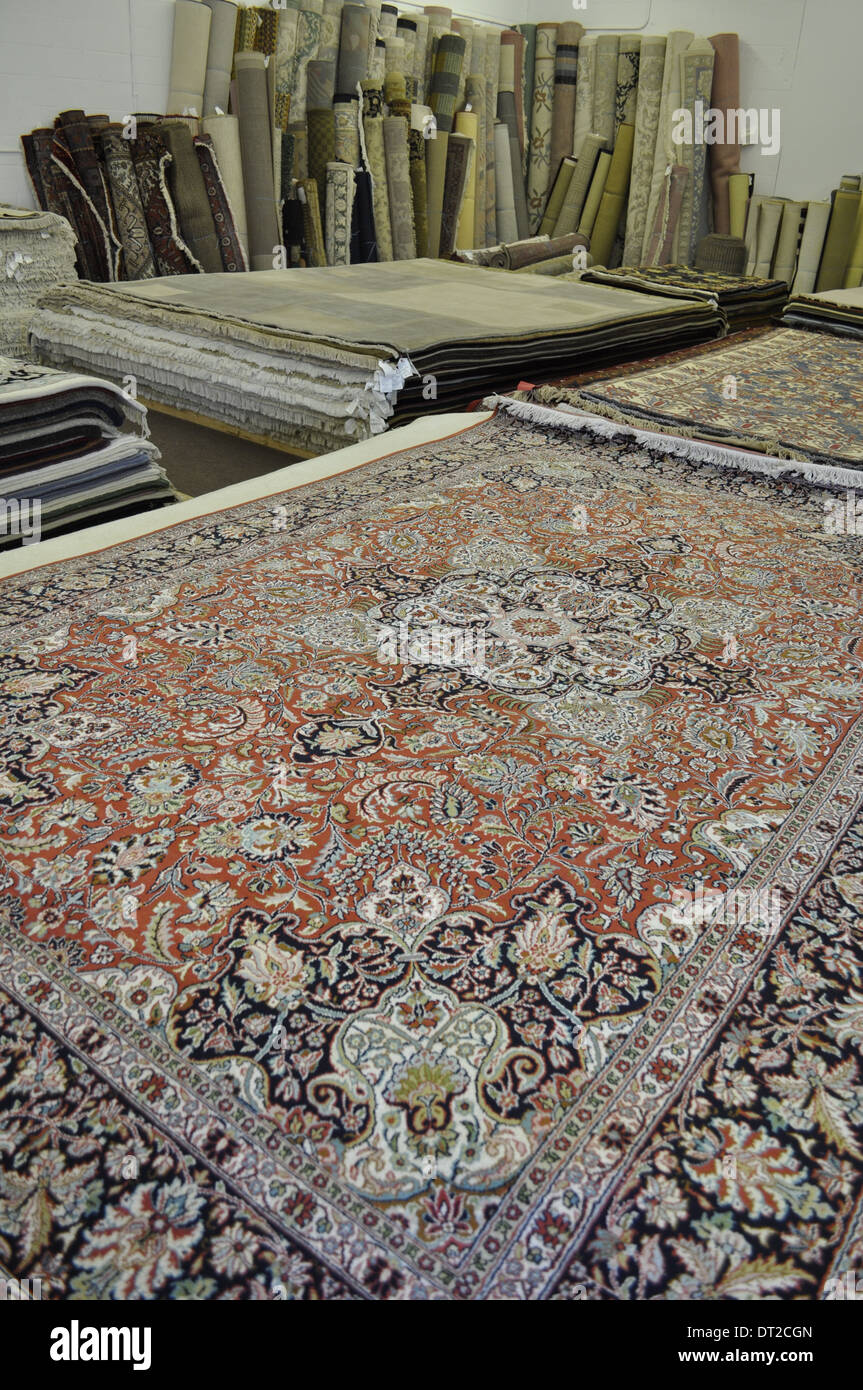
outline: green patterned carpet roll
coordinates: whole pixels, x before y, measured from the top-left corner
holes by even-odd
[[[348,265],[350,261],[350,248],[351,226],[355,187],[355,175],[353,167],[340,162],[332,162],[326,167],[325,237],[326,258],[329,265]]]
[[[589,133],[583,141],[581,152],[568,187],[553,233],[558,236],[578,230],[585,202],[587,198],[602,145],[601,137],[595,133]]]
[[[632,125],[624,124],[619,128],[616,142],[600,204],[591,235],[590,244],[591,254],[596,265],[607,265],[609,261],[625,205],[630,176],[632,153],[635,131]]]
[[[425,143],[422,126],[414,126],[413,117],[409,134],[409,164],[413,205],[415,234],[418,257],[428,256],[428,221]],[[413,107],[414,112],[423,108]]]
[[[527,194],[528,210],[531,230],[536,230],[541,220],[554,171],[551,166],[551,141],[554,89],[555,61],[558,25],[554,23],[537,24],[536,38],[530,151]]]
[[[646,35],[642,39],[639,66],[639,78],[636,108],[635,135],[627,210],[626,231],[622,259],[624,265],[639,265],[641,261],[651,184],[653,161],[658,125],[666,46],[665,36]]]
[[[380,89],[372,79],[366,79],[361,84],[363,95],[363,130],[369,170],[372,181],[374,215],[379,261],[392,261],[394,257],[390,220],[382,109],[382,97]]]
[[[408,147],[408,121],[402,115],[391,115],[383,119],[384,140],[390,221],[394,260],[414,259],[417,253],[414,227]]]
[[[455,34],[443,34],[439,40],[435,57],[429,104],[435,116],[439,129],[448,133],[452,128],[459,87],[460,74],[466,46],[464,38]]]
[[[360,161],[359,120],[359,102],[355,100],[343,100],[334,102],[333,112],[334,118],[334,149],[336,161],[349,164],[352,168],[356,168]]]

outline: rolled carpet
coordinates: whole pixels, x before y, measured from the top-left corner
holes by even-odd
[[[502,246],[494,251],[489,261],[490,265],[514,271],[554,258],[569,257],[571,267],[571,253],[578,246],[586,247],[588,243],[586,238],[577,232],[553,238],[532,238]]]
[[[576,91],[579,43],[584,34],[584,26],[575,22],[564,22],[559,27],[556,41],[552,114],[550,160],[551,171],[555,171],[564,157],[572,155],[573,146]]]
[[[620,126],[595,222],[590,235],[590,250],[595,264],[607,266],[609,261],[625,206],[629,183],[635,131],[634,126],[625,124]]]
[[[784,203],[779,233],[772,271],[773,279],[784,281],[789,287],[792,283],[795,277],[805,204],[789,200]]]
[[[155,127],[139,129],[138,137],[133,145],[133,159],[150,241],[159,278],[181,274],[200,268],[182,238],[167,181],[167,171],[172,155]]]
[[[334,121],[334,141],[335,161],[347,163],[355,169],[360,161],[359,119],[359,103],[357,99],[352,100],[342,99],[335,102],[333,107]]]
[[[635,125],[636,120],[642,36],[635,34],[625,34],[620,36],[617,70],[615,104],[615,136],[621,125],[626,124]]]
[[[682,75],[680,59],[695,37],[692,31],[674,30],[668,34],[663,73],[661,94],[645,227],[645,236],[641,254],[634,263],[654,264],[648,255],[648,241],[656,254],[665,241],[664,230],[657,241],[657,228],[660,223],[667,229],[669,213],[682,190],[679,177],[675,186],[675,198],[671,200],[668,169],[678,164],[677,149],[673,139],[674,114],[681,106]],[[664,203],[662,216],[656,221],[661,197]]]
[[[533,98],[527,193],[528,211],[531,231],[536,229],[541,221],[554,172],[551,163],[551,147],[553,112],[556,45],[559,25],[555,23],[540,23],[536,28]]]
[[[383,261],[392,261],[394,257],[390,218],[385,150],[384,141],[381,90],[372,79],[364,79],[361,84],[363,95],[363,133],[369,173],[371,177],[378,260]]]
[[[369,41],[370,12],[364,4],[346,3],[342,10],[336,85],[338,94],[347,94],[356,92],[358,85],[367,75],[367,60]]]
[[[671,262],[675,231],[679,218],[684,187],[690,171],[684,165],[671,165],[661,187],[651,236],[648,244],[645,262],[646,266],[660,266]]]
[[[603,149],[599,154],[590,187],[586,198],[577,230],[587,238],[591,238],[596,219],[605,189],[612,161],[612,155]]]
[[[727,117],[730,110],[738,110],[740,105],[739,56],[739,37],[735,32],[712,35],[709,40],[715,51],[715,58],[710,106],[723,113],[722,134],[727,137],[728,127]],[[717,233],[742,235],[742,228],[732,227],[730,217],[729,178],[739,172],[740,144],[724,139],[711,144],[709,155],[710,177],[712,187],[714,228]]]
[[[413,214],[408,145],[408,121],[402,115],[391,115],[383,118],[383,132],[390,222],[394,260],[414,259],[417,253]]]
[[[248,270],[248,261],[237,231],[233,207],[220,170],[212,138],[207,135],[193,136],[194,146],[204,180],[212,217],[218,240],[222,267],[225,272],[243,272]]]
[[[471,139],[474,145],[468,169],[461,210],[458,221],[454,244],[456,249],[469,249],[473,244],[475,226],[477,166],[479,157],[479,114],[474,110],[457,112],[454,124],[456,132]]]
[[[205,181],[188,127],[182,122],[165,121],[160,125],[159,131],[173,157],[168,172],[168,184],[177,214],[183,238],[205,273],[219,273],[223,268],[219,241],[214,223]],[[273,265],[271,252],[269,269]]]
[[[209,32],[201,116],[214,115],[218,107],[223,113],[228,111],[229,95],[234,49],[234,41],[237,23],[237,4],[232,0],[202,0],[211,11],[212,17]]]
[[[315,179],[318,185],[320,208],[326,207],[327,165],[335,160],[335,128],[333,107],[329,106],[321,109],[308,108],[307,113],[308,149],[308,176]]]
[[[458,223],[462,208],[470,169],[473,158],[474,142],[471,137],[454,130],[449,133],[447,145],[447,164],[444,189],[439,247],[439,257],[451,256],[455,248]]]
[[[602,135],[606,146],[610,149],[614,143],[619,39],[618,34],[600,34],[597,39],[594,61],[595,66],[593,116],[591,129]]]
[[[497,110],[497,97],[499,74],[500,30],[486,24],[483,28],[484,45],[485,107],[486,167],[485,190],[485,235],[478,239],[489,244],[496,240],[496,184],[494,126]]]
[[[120,239],[122,243],[126,277],[133,280],[153,277],[157,273],[149,238],[145,214],[132,157],[131,142],[123,137],[123,127],[118,124],[106,127],[96,138],[101,147]]]
[[[860,176],[844,176],[833,198],[833,205],[815,290],[819,292],[842,287],[854,244],[858,216],[861,206]]]
[[[599,35],[588,33],[580,40],[578,57],[573,139],[571,153],[579,158],[581,151],[581,147],[587,135],[594,131],[593,118],[596,71],[596,49]]]
[[[553,232],[555,236],[567,234],[579,229],[585,203],[588,196],[602,145],[602,138],[592,131],[584,139],[579,157],[567,189]]]
[[[518,240],[519,235],[515,208],[510,147],[510,132],[505,122],[496,122],[494,128],[496,180],[496,215],[497,237],[500,242],[512,242]]]
[[[203,97],[206,78],[212,10],[198,0],[176,0],[175,6],[168,102],[168,114],[180,114],[191,112],[198,116],[203,115]]]
[[[698,240],[707,232],[709,192],[706,183],[706,145],[694,139],[677,147],[677,161],[688,169],[688,177],[683,186],[680,215],[674,237],[671,256],[673,263],[692,265]],[[709,108],[715,55],[712,45],[705,39],[694,38],[680,60],[681,78],[680,109],[691,114],[694,134],[698,121],[698,112]]]
[[[350,261],[351,228],[355,188],[355,172],[350,165],[333,161],[327,167],[326,178],[325,231],[325,247],[327,263],[331,265],[348,265]]]
[[[577,162],[572,156],[566,158],[561,162],[551,188],[539,228],[539,234],[549,235],[553,232],[557,219],[560,214]]]
[[[747,211],[751,188],[751,175],[734,172],[725,178],[726,190],[725,195],[728,201],[728,216],[729,234],[738,237],[745,237]]]
[[[861,203],[853,238],[852,248],[842,288],[851,289],[859,287],[863,281],[863,203]]]
[[[624,265],[636,265],[641,262],[653,167],[653,161],[658,125],[667,38],[661,36],[645,35],[642,39],[639,64],[639,79],[636,106],[635,134],[627,209],[626,228],[622,260]]]
[[[428,108],[415,103],[411,109],[411,126],[409,134],[409,167],[413,202],[415,234],[418,256],[425,257],[428,253],[428,218],[426,157],[424,131],[424,113],[431,114]]]
[[[252,271],[272,270],[274,247],[282,243],[276,215],[274,192],[272,138],[265,60],[264,55],[254,52],[245,52],[234,55],[240,111],[239,126],[249,247],[249,263]]]
[[[327,259],[317,181],[310,177],[298,183],[298,195],[303,206],[303,216],[305,239],[309,263],[312,267],[326,267]]]

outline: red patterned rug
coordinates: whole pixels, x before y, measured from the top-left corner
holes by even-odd
[[[758,477],[498,416],[442,441],[392,454],[357,470],[1,583],[0,878],[0,1265],[59,1299],[751,1299],[818,1299],[861,1260],[863,856],[860,595],[863,542],[823,533],[823,493],[799,480]]]

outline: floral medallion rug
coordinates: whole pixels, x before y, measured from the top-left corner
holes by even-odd
[[[863,801],[860,602],[863,541],[824,529],[825,493],[799,478],[759,476],[499,415],[428,445],[401,449],[353,471],[14,577],[1,583],[0,905],[0,1263],[7,1274],[40,1278],[53,1299],[818,1299],[861,1258]]]

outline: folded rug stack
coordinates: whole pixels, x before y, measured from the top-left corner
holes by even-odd
[[[787,304],[782,316],[783,322],[789,326],[823,330],[844,337],[863,338],[863,287],[840,290],[831,290],[812,295],[794,296]]]
[[[0,356],[0,549],[37,540],[46,533],[54,534],[163,506],[178,500],[158,461],[160,452],[144,435],[147,412],[114,384]],[[122,432],[125,424],[134,432]]]
[[[418,260],[315,270],[299,278],[274,271],[248,276],[189,276],[118,286],[83,284],[54,290],[44,297],[33,326],[33,342],[45,361],[111,374],[119,362],[136,376],[142,397],[212,418],[304,452],[317,453],[384,430],[389,421],[471,402],[490,390],[514,386],[528,371],[537,379],[593,361],[616,360],[722,336],[727,324],[715,302],[645,295],[577,282],[563,286],[537,276],[504,276],[493,270],[443,261]]]
[[[0,205],[0,353],[22,358],[28,355],[27,332],[37,300],[42,293],[58,283],[76,279],[75,258],[75,236],[68,222],[58,215]]]
[[[780,313],[788,298],[788,284],[783,280],[746,276],[734,276],[677,265],[626,267],[610,270],[603,267],[585,270],[583,277],[587,282],[651,293],[715,300],[725,314],[732,329],[747,327],[767,321]]]

